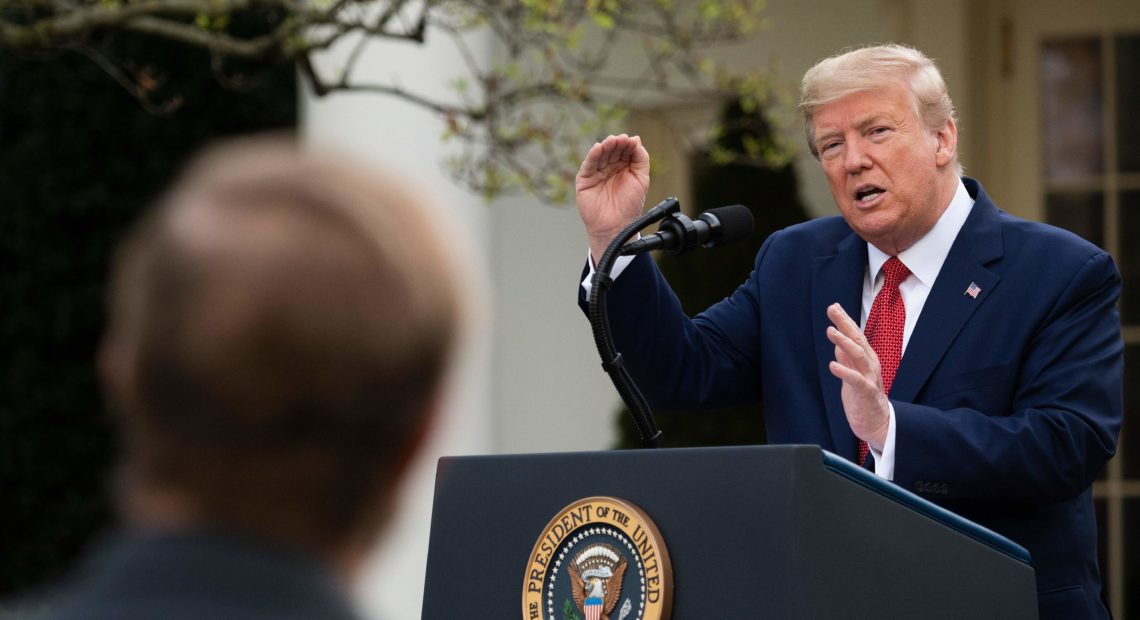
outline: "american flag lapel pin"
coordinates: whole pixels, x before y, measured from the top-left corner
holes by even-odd
[[[975,282],[971,282],[964,294],[969,296],[975,300],[981,291],[981,289]]]

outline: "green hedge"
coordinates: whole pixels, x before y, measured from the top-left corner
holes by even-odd
[[[0,490],[0,597],[23,593],[66,570],[84,544],[111,519],[109,490],[114,453],[111,422],[98,396],[93,359],[102,327],[105,277],[112,249],[130,224],[198,147],[215,137],[296,125],[297,110],[295,72],[287,65],[249,74],[249,91],[237,92],[222,87],[212,74],[207,55],[178,46],[131,39],[101,42],[101,49],[138,67],[160,66],[168,79],[156,99],[182,95],[183,107],[168,117],[153,116],[90,60],[70,52],[46,58],[0,54]]]

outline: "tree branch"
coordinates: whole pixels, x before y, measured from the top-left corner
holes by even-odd
[[[180,107],[183,100],[179,97],[175,97],[162,104],[157,104],[149,97],[154,88],[145,88],[135,79],[127,75],[119,66],[97,50],[87,45],[78,43],[71,46],[70,49],[83,55],[100,67],[103,71],[125,90],[134,97],[147,112],[159,116],[168,116]]]
[[[152,113],[167,114],[180,103],[177,98],[160,105],[153,101],[162,67],[133,68],[130,60],[115,62],[109,44],[91,44],[121,31],[208,51],[210,68],[219,82],[231,87],[248,87],[241,74],[227,75],[228,60],[254,63],[295,62],[302,78],[319,97],[341,92],[373,93],[396,98],[424,109],[446,121],[445,139],[455,139],[465,155],[455,172],[468,186],[492,194],[523,187],[547,201],[565,199],[583,140],[607,132],[642,95],[719,102],[743,93],[755,100],[767,87],[766,81],[734,76],[703,55],[714,46],[738,40],[758,20],[758,0],[714,0],[663,2],[659,0],[463,0],[0,0],[0,47],[22,55],[68,49],[88,57]],[[375,83],[356,78],[367,45],[376,38],[422,44],[434,29],[452,37],[465,71],[455,102],[434,98],[395,83]],[[334,77],[321,75],[311,57],[351,35],[362,37],[346,50],[344,71]],[[465,38],[474,33],[491,35],[506,51],[506,59],[476,54]],[[615,51],[639,39],[642,45],[635,69],[619,75],[629,64],[611,63]]]

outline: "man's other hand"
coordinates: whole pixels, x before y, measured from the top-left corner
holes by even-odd
[[[833,304],[827,309],[828,316],[834,326],[827,329],[827,337],[835,346],[835,359],[829,363],[829,371],[842,381],[841,397],[848,421],[855,435],[877,452],[881,452],[886,440],[890,417],[888,398],[883,389],[879,359],[860,329],[839,304]]]

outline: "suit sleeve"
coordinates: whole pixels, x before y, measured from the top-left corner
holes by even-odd
[[[1098,251],[1077,272],[1048,313],[1044,316],[1021,357],[1022,361],[1010,411],[1002,416],[966,408],[942,410],[927,406],[893,401],[897,423],[895,482],[907,489],[935,488],[945,499],[988,498],[1039,503],[1066,500],[1087,489],[1114,451],[1123,416],[1123,347],[1115,304],[1120,292],[1120,276],[1109,255]]]
[[[753,273],[732,295],[691,319],[684,314],[678,299],[648,254],[638,256],[615,281],[607,299],[609,318],[615,344],[627,368],[652,407],[667,410],[714,408],[760,402],[760,341],[759,266],[776,234],[772,235],[758,253]],[[579,285],[579,306],[587,310],[585,291]]]

